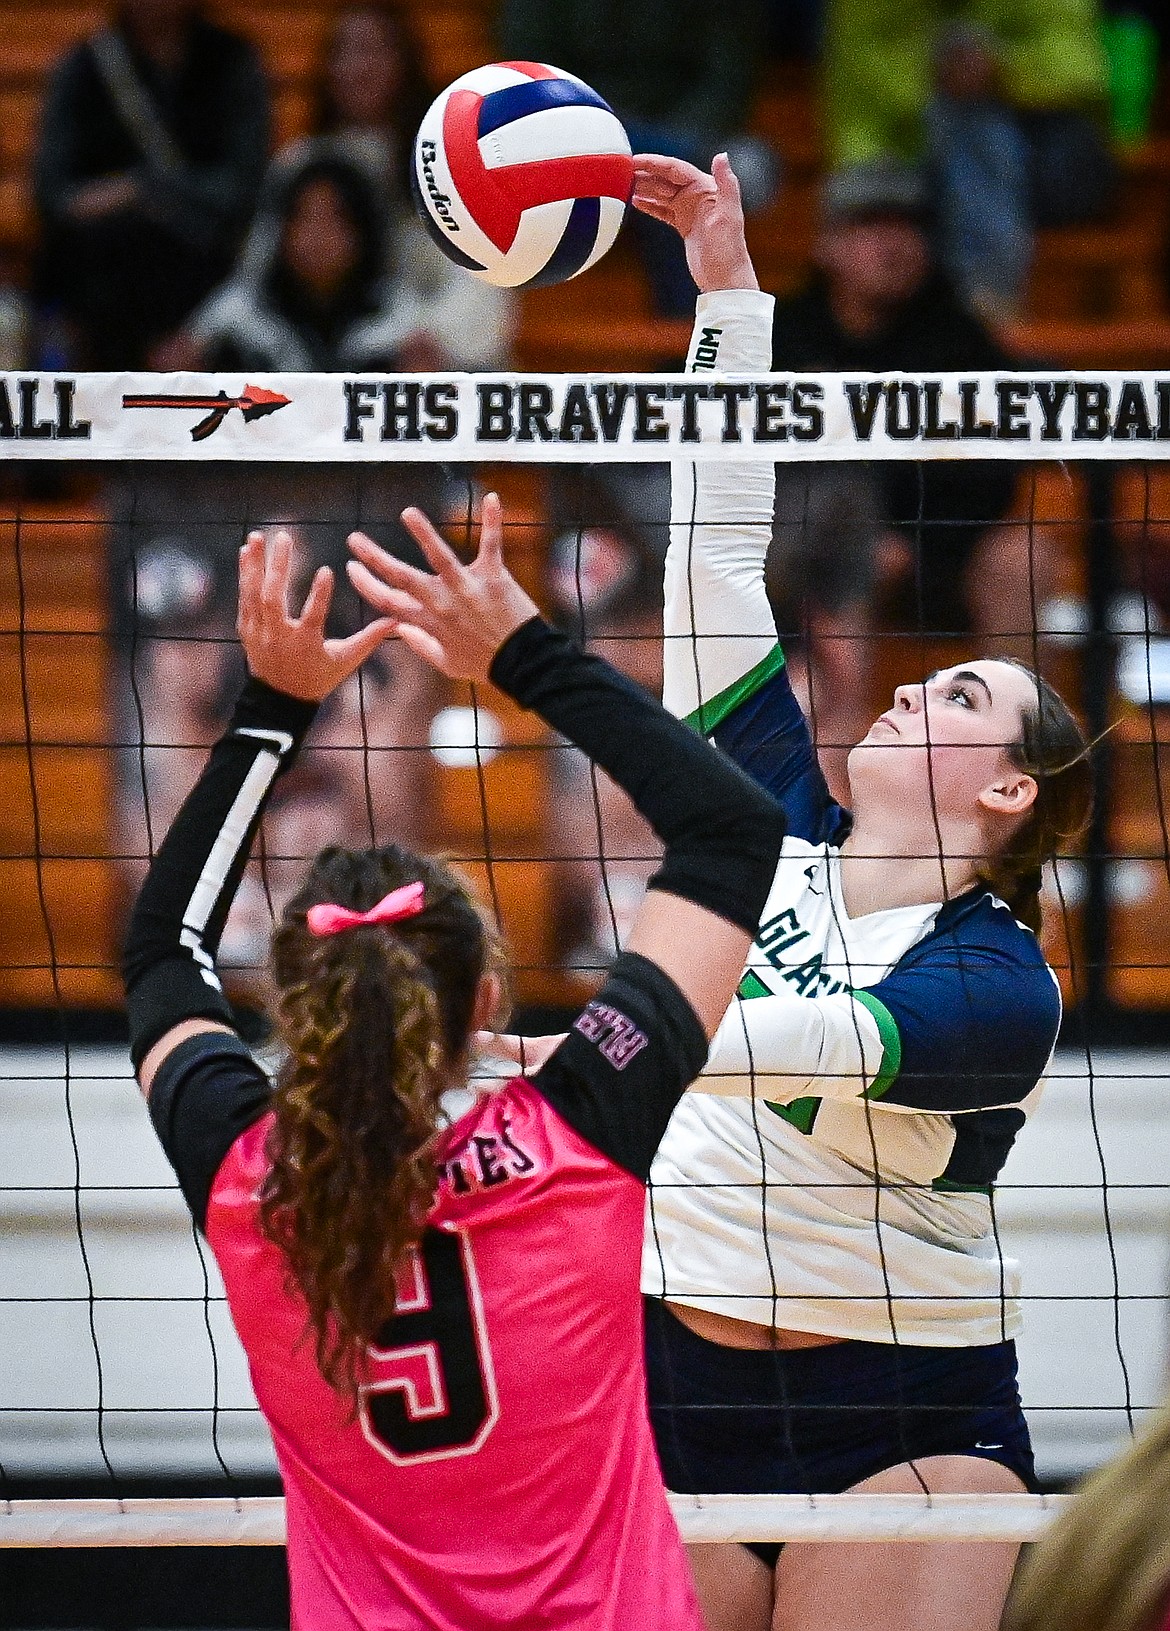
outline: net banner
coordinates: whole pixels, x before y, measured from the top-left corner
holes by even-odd
[[[1151,374],[1015,373],[859,376],[843,374],[696,377],[692,375],[427,375],[261,374],[248,377],[182,373],[0,374],[0,458],[337,462],[386,461],[650,462],[678,457],[734,461],[767,455],[778,460],[1037,459],[1148,459],[1158,443],[1170,443],[1170,379]]]

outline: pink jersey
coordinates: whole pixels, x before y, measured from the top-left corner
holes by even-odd
[[[702,1631],[680,1535],[667,1503],[646,1412],[639,1282],[645,1197],[643,1184],[580,1137],[533,1085],[521,1079],[483,1098],[448,1131],[431,1227],[401,1275],[397,1313],[371,1357],[356,1421],[316,1368],[302,1301],[287,1292],[285,1259],[258,1231],[255,1199],[266,1170],[267,1115],[235,1139],[214,1180],[206,1222],[260,1404],[271,1429],[286,1490],[293,1631],[475,1631],[498,1626],[520,1631]]]

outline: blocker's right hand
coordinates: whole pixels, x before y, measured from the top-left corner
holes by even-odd
[[[739,185],[726,154],[716,155],[710,175],[681,159],[652,154],[638,154],[634,158],[635,178],[632,202],[641,211],[675,228],[684,240],[688,266],[700,292],[747,289],[758,290],[759,285],[746,244],[743,211]]]
[[[507,570],[502,557],[502,513],[498,495],[489,492],[482,502],[479,548],[473,563],[463,566],[422,511],[412,506],[402,513],[402,521],[434,570],[432,575],[406,564],[360,533],[351,534],[347,543],[357,559],[348,563],[347,572],[354,589],[373,608],[396,621],[396,635],[429,664],[450,678],[486,682],[495,653],[514,631],[538,613],[538,608]]]

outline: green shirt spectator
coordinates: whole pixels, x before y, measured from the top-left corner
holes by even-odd
[[[933,0],[830,0],[827,11],[824,70],[826,122],[830,164],[835,167],[891,156],[914,160],[923,154],[923,115],[932,89],[932,46],[940,27],[957,15],[991,33],[999,44],[1004,96],[1014,106],[1027,110],[1088,109],[1105,104],[1108,73],[1096,0],[971,0],[956,8]]]

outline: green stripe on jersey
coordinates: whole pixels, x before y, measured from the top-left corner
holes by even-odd
[[[853,998],[868,1010],[876,1021],[883,1048],[883,1057],[878,1073],[863,1095],[870,1099],[880,1098],[890,1089],[900,1070],[902,1055],[901,1040],[896,1021],[893,1016],[881,1001],[865,990],[855,990],[852,994]]]
[[[796,1130],[806,1136],[811,1134],[822,1103],[822,1099],[815,1097],[807,1097],[784,1104],[766,1101],[767,1108],[796,1128]]]
[[[709,701],[700,703],[698,708],[683,720],[705,736],[710,734],[769,680],[786,665],[782,646],[778,644],[755,667]]]
[[[934,1192],[960,1194],[977,1194],[990,1197],[992,1193],[992,1185],[969,1185],[957,1183],[940,1176],[933,1179],[931,1187]]]

